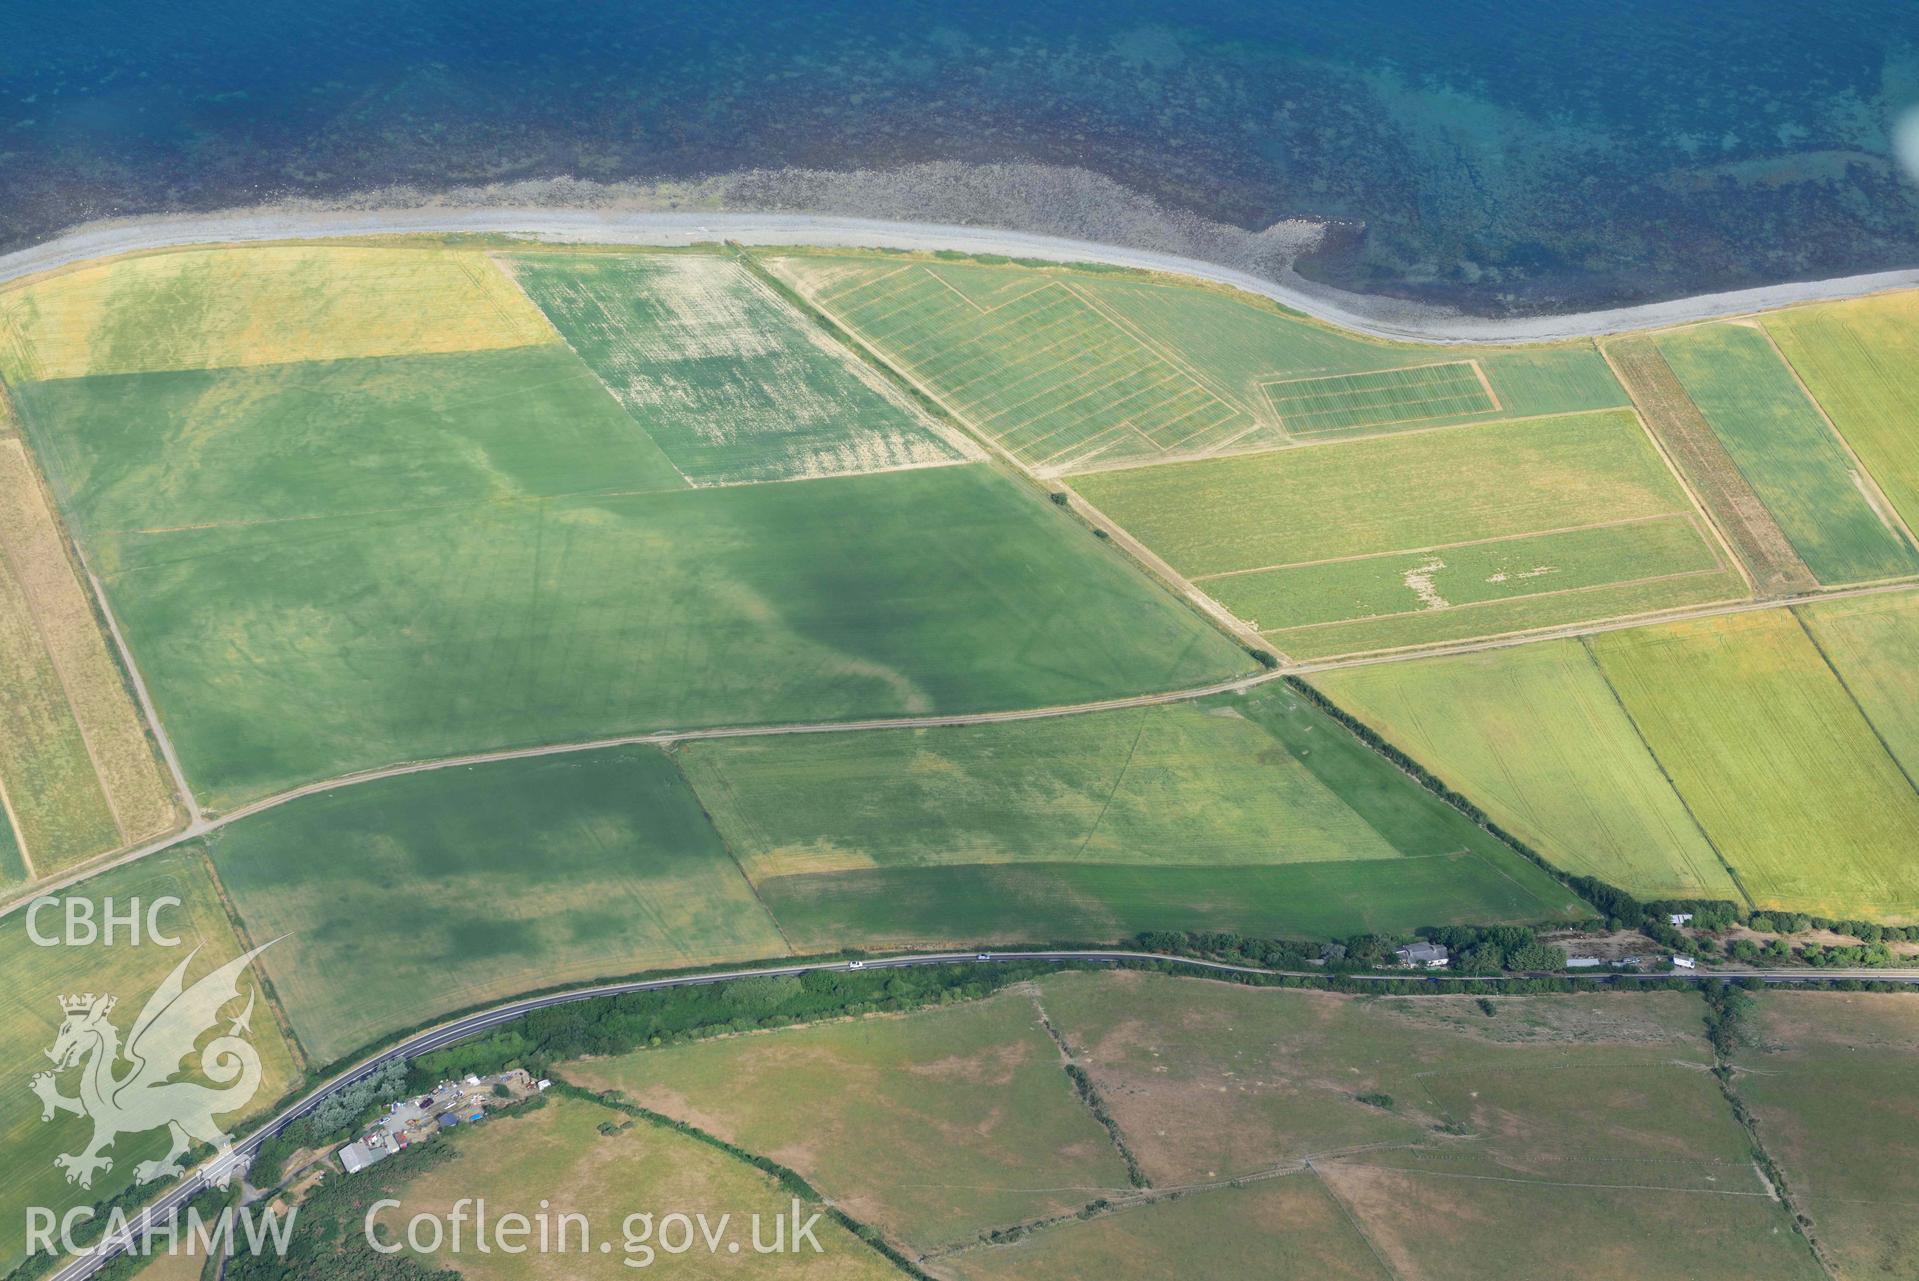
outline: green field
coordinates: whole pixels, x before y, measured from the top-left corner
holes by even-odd
[[[888,361],[957,410],[969,423],[1028,466],[1057,472],[1087,462],[1205,451],[1250,440],[1255,425],[1245,406],[1196,380],[1178,352],[1147,343],[1106,314],[1072,278],[971,265],[873,262],[859,269],[831,259],[774,259],[772,268],[879,351]]]
[[[1144,928],[1220,928],[1325,935],[1464,919],[1551,919],[1577,909],[1570,894],[1402,775],[1290,690],[1271,686],[1254,694],[1090,715],[955,728],[691,743],[680,754],[705,806],[791,939],[824,946],[855,938],[879,942],[985,939],[1118,939]]]
[[[1856,463],[1793,376],[1762,328],[1741,324],[1720,324],[1675,331],[1657,338],[1657,348],[1807,566],[1826,585],[1919,573],[1919,559],[1899,529],[1876,508]]]
[[[28,933],[24,911],[0,917],[0,972],[7,978],[7,994],[0,1010],[0,1058],[13,1067],[0,1082],[0,1145],[7,1157],[0,1165],[0,1267],[11,1269],[25,1256],[25,1208],[38,1205],[59,1212],[105,1199],[131,1187],[136,1164],[165,1155],[168,1144],[164,1131],[123,1134],[108,1152],[112,1167],[97,1174],[88,1190],[69,1183],[52,1161],[57,1154],[79,1152],[93,1131],[89,1120],[65,1112],[43,1123],[41,1103],[28,1088],[31,1075],[49,1065],[43,1053],[52,1046],[63,1016],[60,998],[73,993],[111,993],[118,999],[109,1020],[125,1039],[148,998],[173,969],[197,948],[185,980],[191,982],[244,952],[223,910],[201,852],[190,846],[101,874],[70,894],[93,901],[97,920],[109,905],[123,915],[134,899],[146,906],[167,895],[180,899],[180,907],[161,910],[156,923],[182,943],[174,948],[145,939],[135,947],[122,936],[114,944],[36,946]],[[269,1008],[261,1001],[252,1016],[250,1040],[260,1054],[265,1076],[246,1113],[216,1118],[230,1127],[271,1105],[294,1082],[290,1054]],[[62,937],[59,909],[42,913],[37,922],[40,934]],[[67,1073],[57,1082],[65,1095],[76,1093],[77,1073]],[[199,1080],[193,1056],[181,1079]],[[242,997],[258,988],[250,979],[241,984]],[[122,1060],[113,1071],[125,1076],[129,1066]],[[237,1003],[225,1011],[229,1018],[241,1009]]]
[[[1469,348],[1467,360],[1434,363],[1430,347],[1362,339],[1228,290],[1126,274],[847,255],[805,254],[771,258],[771,268],[1028,466],[1049,474],[1279,445],[1288,438],[1620,407],[1628,401],[1591,343],[1515,350]]]
[[[504,1113],[442,1139],[451,1158],[399,1179],[388,1194],[403,1204],[376,1219],[385,1238],[404,1242],[406,1220],[416,1212],[447,1216],[461,1198],[483,1199],[491,1219],[518,1212],[537,1224],[544,1206],[550,1217],[561,1211],[584,1215],[592,1233],[582,1253],[578,1228],[570,1229],[565,1250],[478,1251],[469,1235],[462,1250],[412,1258],[481,1281],[566,1281],[646,1275],[654,1267],[670,1275],[703,1278],[746,1275],[768,1281],[825,1277],[838,1281],[897,1281],[898,1269],[844,1228],[823,1215],[813,1233],[821,1247],[776,1255],[751,1254],[753,1215],[761,1217],[764,1241],[771,1242],[775,1217],[791,1215],[792,1196],[769,1175],[698,1140],[593,1103],[558,1096],[531,1113]],[[728,1218],[716,1257],[697,1236],[692,1252],[676,1255],[660,1249],[655,1236],[652,1256],[626,1248],[625,1221],[635,1213],[703,1215],[712,1231]],[[738,1244],[741,1255],[727,1254],[726,1244]],[[600,1241],[610,1242],[611,1252],[598,1253]],[[807,1204],[802,1219],[821,1207]]]
[[[1919,778],[1919,594],[1900,593],[1821,602],[1797,607],[1802,621],[1908,778]]]
[[[670,1047],[569,1065],[565,1077],[593,1089],[612,1088],[667,1116],[692,1120],[710,1132],[792,1167],[855,1217],[922,1248],[969,1239],[978,1231],[1077,1208],[1103,1190],[1126,1189],[1127,1171],[1105,1132],[1076,1094],[1031,995],[1011,990],[982,1001],[895,1018],[871,1018]]]
[[[1338,625],[1355,620],[1394,620],[1434,610],[1517,603],[1542,593],[1593,593],[1639,577],[1661,580],[1698,575],[1721,576],[1722,561],[1695,518],[1682,512],[1613,524],[1510,537],[1428,551],[1399,551],[1195,579],[1218,602],[1262,631],[1287,634],[1293,645],[1314,645],[1309,628],[1334,627],[1336,636],[1352,634]]]
[[[681,489],[685,485],[658,448],[642,435],[577,358],[558,345],[497,351],[93,377],[28,385],[19,392],[28,427],[68,519],[82,535],[181,529],[256,530],[263,538],[292,523],[442,510],[529,500]]]
[[[1223,930],[1261,937],[1333,939],[1359,932],[1403,933],[1425,925],[1582,919],[1589,911],[1542,872],[1516,858],[1463,853],[1418,858],[1210,868],[1038,863],[886,868],[784,877],[762,882],[759,891],[796,950],[820,950],[855,942],[865,947],[964,946],[971,942],[1109,942],[1154,929]]]
[[[1281,378],[1358,374],[1436,363],[1431,345],[1387,342],[1340,330],[1252,296],[1163,277],[1148,282],[1102,272],[1083,276],[1080,287],[1147,341],[1178,350],[1201,377],[1252,404],[1261,404],[1260,384]],[[1593,343],[1585,342],[1512,348],[1463,347],[1447,351],[1446,361],[1476,360],[1497,398],[1497,410],[1483,402],[1460,401],[1452,423],[1499,416],[1523,417],[1627,406],[1629,401]],[[1429,417],[1406,425],[1431,425]]]
[[[296,800],[223,830],[211,842],[217,872],[253,935],[286,938],[264,959],[296,1032],[315,1061],[327,1062],[380,1036],[523,991],[594,978],[783,953],[782,939],[668,759],[654,747],[633,747],[519,760],[399,776]]]
[[[983,465],[943,467],[774,487],[693,489],[574,352],[556,340],[484,351],[328,360],[256,359],[237,337],[275,333],[225,313],[211,284],[245,267],[242,250],[196,270],[193,314],[228,326],[202,357],[250,367],[104,373],[17,387],[23,420],[64,511],[104,582],[199,798],[217,810],[303,782],[395,761],[668,727],[1045,705],[1202,683],[1250,666],[1241,653],[1069,518]],[[923,423],[796,327],[799,322],[729,262],[715,287],[680,279],[695,258],[593,259],[626,302],[641,282],[659,294],[656,331],[626,336],[670,366],[705,344],[723,366],[752,328],[779,323],[792,342],[736,364],[764,381],[790,365],[852,411],[848,432]],[[440,322],[484,347],[507,332],[474,282],[498,280],[543,327],[544,320],[483,255],[387,258],[317,254],[261,261],[261,289],[299,292],[334,347],[302,338],[274,357],[352,346],[347,317],[360,317],[366,343],[424,343],[417,332],[366,314],[395,263],[440,286]],[[101,295],[87,325],[41,326],[37,360],[57,363],[57,338],[160,321],[176,294],[118,287]],[[790,475],[798,438],[777,433],[737,438],[707,461],[744,467],[756,448]],[[117,337],[74,367],[154,369],[187,355],[131,355]],[[683,429],[745,410],[725,390],[674,418]],[[711,333],[686,316],[658,351],[670,317],[711,305]],[[648,419],[686,466],[696,442]],[[568,277],[542,259],[528,270],[562,291]]]
[[[1919,295],[1909,291],[1837,303],[1789,309],[1764,316],[1764,324],[1800,377],[1851,445],[1909,529],[1919,521],[1919,363]]]
[[[1099,473],[1075,479],[1083,496],[1289,654],[1319,656],[1451,640],[1737,597],[1744,586],[1706,534],[1685,495],[1632,416],[1611,412],[1462,427],[1256,455]]]
[[[304,781],[394,761],[663,728],[1047,705],[1201,683],[1250,667],[1243,654],[1064,516],[981,464],[784,485],[530,501],[244,526],[96,536],[94,554],[193,783],[220,807]]]
[[[1445,420],[1492,412],[1498,408],[1472,362],[1452,362],[1359,373],[1283,379],[1259,384],[1287,435],[1301,437]]]
[[[567,341],[686,478],[695,485],[798,479],[965,461],[977,452],[948,439],[882,380],[730,259],[697,255],[548,254],[510,259],[514,275]]]
[[[1599,665],[1688,806],[1757,906],[1789,908],[1837,917],[1919,921],[1919,867],[1910,856],[1919,840],[1919,796],[1881,745],[1871,726],[1790,611],[1770,610],[1597,635],[1590,640]]]
[[[1784,1168],[1797,1201],[1813,1221],[1812,1230],[1845,1278],[1909,1277],[1919,1252],[1919,1224],[1905,1209],[1919,1199],[1919,1113],[1909,1085],[1919,1064],[1919,1005],[1900,994],[1840,994],[1767,991],[1760,999],[1760,1015],[1752,1043],[1735,1053],[1738,1092],[1754,1113],[1761,1140]]]
[[[1686,897],[1738,900],[1737,888],[1647,749],[1582,642],[1562,640],[1467,655],[1337,670],[1312,679],[1332,700],[1365,721],[1487,812],[1494,820],[1568,872],[1593,876],[1645,898]]]

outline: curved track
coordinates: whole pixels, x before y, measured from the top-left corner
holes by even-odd
[[[90,224],[35,246],[0,257],[0,282],[113,254],[188,245],[416,233],[481,233],[563,242],[668,245],[727,239],[758,246],[805,245],[992,253],[1062,262],[1094,262],[1190,276],[1254,293],[1341,327],[1378,337],[1433,344],[1548,342],[1748,313],[1795,303],[1836,299],[1919,285],[1919,268],[1737,290],[1656,303],[1566,315],[1503,319],[1480,318],[1319,286],[1289,273],[1282,282],[1178,255],[1012,230],[793,213],[699,213],[631,212],[536,207],[468,209],[444,208],[299,213],[247,211]]]

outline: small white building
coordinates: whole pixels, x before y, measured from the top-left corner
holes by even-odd
[[[1697,963],[1694,957],[1674,954],[1671,959],[1675,968],[1690,970],[1696,969]]]
[[[393,1155],[392,1149],[386,1145],[375,1147],[362,1138],[339,1149],[338,1155],[346,1174],[354,1174]]]
[[[1671,926],[1676,928],[1686,926],[1694,920],[1694,914],[1689,913],[1677,913],[1669,914],[1668,919]]]
[[[1435,969],[1446,968],[1449,964],[1449,953],[1446,946],[1426,941],[1420,941],[1396,949],[1395,955],[1401,965],[1414,968]]]
[[[1590,956],[1576,956],[1567,958],[1566,969],[1586,969],[1599,967],[1604,964],[1602,958]]]

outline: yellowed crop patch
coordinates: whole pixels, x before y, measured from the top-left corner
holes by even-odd
[[[21,442],[0,438],[0,557],[6,566],[6,612],[13,621],[6,629],[8,703],[22,699],[8,744],[0,756],[0,779],[22,830],[41,827],[43,806],[63,816],[41,841],[32,830],[21,831],[36,870],[42,874],[89,855],[160,834],[178,823],[176,801],[62,541],[60,530]]]
[[[505,348],[560,341],[542,314],[483,253],[443,249],[277,245],[199,249],[120,259],[56,274],[0,296],[0,376],[22,381],[114,374]]]

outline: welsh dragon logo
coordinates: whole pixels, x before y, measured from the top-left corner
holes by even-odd
[[[89,994],[61,997],[64,1018],[48,1056],[55,1068],[34,1075],[30,1086],[43,1103],[43,1122],[65,1112],[93,1119],[93,1138],[80,1152],[55,1156],[68,1181],[89,1188],[97,1171],[112,1169],[112,1159],[101,1154],[121,1136],[167,1128],[172,1147],[164,1159],[143,1161],[134,1170],[139,1183],[182,1174],[185,1155],[194,1142],[210,1143],[222,1157],[232,1151],[231,1137],[213,1118],[237,1112],[249,1102],[263,1080],[259,1052],[246,1039],[257,993],[249,993],[245,1007],[224,1032],[197,1049],[200,1074],[215,1086],[177,1078],[203,1035],[219,1023],[222,1009],[239,998],[240,975],[270,942],[235,959],[187,987],[183,976],[198,949],[186,956],[147,1001],[122,1046],[119,1032],[108,1019],[116,1003],[114,996]],[[60,1094],[56,1078],[78,1067],[80,1074],[77,1098]]]

